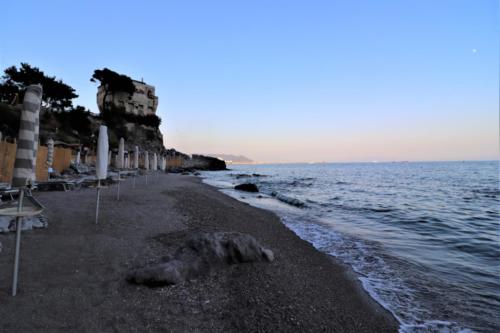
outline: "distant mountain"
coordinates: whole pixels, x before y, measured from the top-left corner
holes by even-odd
[[[204,155],[218,158],[223,160],[229,163],[252,163],[253,161],[247,157],[242,155],[222,154],[202,154]]]

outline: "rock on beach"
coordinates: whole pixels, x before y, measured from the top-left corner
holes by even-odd
[[[142,284],[153,287],[165,285],[176,284],[208,273],[215,269],[230,265],[244,263],[265,261],[269,262],[274,259],[274,255],[272,251],[263,247],[256,239],[249,235],[236,232],[217,232],[213,233],[205,233],[196,235],[190,239],[182,246],[178,248],[174,256],[161,263],[141,269],[135,270],[128,274],[127,279],[130,283]]]
[[[235,186],[235,189],[238,190],[248,192],[259,192],[259,190],[257,186],[255,184],[251,183],[243,183],[245,184],[240,184]]]

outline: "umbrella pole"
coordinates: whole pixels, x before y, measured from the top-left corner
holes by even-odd
[[[148,185],[148,173],[146,170],[146,185]]]
[[[14,266],[13,275],[12,292],[12,296],[16,296],[17,292],[18,274],[19,265],[20,249],[21,236],[22,222],[22,217],[17,215],[16,220],[16,236],[15,253]],[[18,212],[20,213],[22,210],[24,194],[24,190],[20,189],[19,193],[18,204]]]
[[[96,208],[95,219],[95,224],[99,223],[98,222],[99,205],[100,193],[101,188],[100,183],[100,179],[98,179],[97,188]]]
[[[136,179],[136,175],[134,172],[133,181],[133,188],[135,188]]]

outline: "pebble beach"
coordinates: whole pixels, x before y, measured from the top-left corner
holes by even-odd
[[[397,332],[398,324],[390,314],[367,295],[348,269],[329,255],[320,252],[289,229],[272,213],[238,201],[201,182],[198,177],[174,174],[156,174],[148,177],[148,185],[144,176],[137,178],[135,188],[130,177],[122,183],[120,201],[116,201],[116,185],[102,190],[99,225],[94,223],[96,189],[88,188],[66,192],[35,192],[35,196],[44,206],[49,228],[22,232],[19,290],[16,297],[9,296],[14,248],[14,233],[0,235],[3,250],[0,254],[0,332],[52,332],[61,331],[84,332],[135,332],[139,331],[182,332]],[[125,278],[129,271],[155,263],[168,256],[193,233],[217,231],[247,233],[274,252],[275,261],[233,265],[179,284],[152,288],[128,283]]]

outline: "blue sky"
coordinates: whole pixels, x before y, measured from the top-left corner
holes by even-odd
[[[28,62],[63,80],[75,88],[80,96],[76,102],[97,112],[95,100],[96,85],[88,81],[94,69],[106,67],[155,85],[160,99],[158,113],[163,120],[162,128],[166,145],[188,153],[222,153],[243,154],[262,162],[436,160],[497,159],[499,152],[499,10],[497,0],[297,1],[201,1],[23,1],[3,0],[0,36],[0,68]]]

